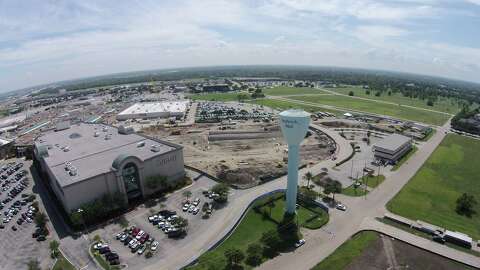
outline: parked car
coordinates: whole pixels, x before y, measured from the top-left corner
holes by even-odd
[[[157,248],[159,243],[156,241],[154,241],[151,245],[150,249],[153,251],[155,251]]]
[[[347,209],[348,208],[344,205],[340,203],[336,205],[336,209],[343,211],[346,211]]]
[[[305,239],[301,239],[295,243],[295,248],[298,248],[305,244],[306,240],[305,242]]]
[[[143,254],[144,250],[145,252],[146,247],[147,246],[142,244],[138,250],[137,253],[138,254],[140,255]]]

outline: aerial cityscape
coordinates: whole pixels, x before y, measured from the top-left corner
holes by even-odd
[[[382,269],[480,269],[480,34],[480,2],[475,0],[389,1],[296,1],[292,0],[236,1],[209,0],[205,1],[130,1],[108,2],[84,1],[0,2],[0,269],[56,270],[251,269],[371,270]]]

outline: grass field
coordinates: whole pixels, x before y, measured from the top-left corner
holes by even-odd
[[[292,87],[278,86],[280,87],[268,88],[263,89],[263,93],[266,95],[280,96],[285,95],[289,95],[310,94],[328,94],[328,93],[320,89],[311,88],[307,87]]]
[[[382,93],[380,97],[375,96],[375,91],[370,89],[370,95],[366,95],[366,90],[360,87],[354,86],[347,86],[349,87],[333,88],[328,88],[328,90],[336,92],[341,94],[348,95],[349,91],[354,91],[354,96],[366,98],[376,100],[391,102],[403,105],[407,105],[417,107],[435,110],[454,114],[458,112],[461,108],[455,100],[447,98],[439,97],[437,101],[434,104],[434,106],[427,106],[427,100],[423,100],[416,98],[411,98],[403,96],[401,93],[392,93],[390,96],[386,93]]]
[[[480,141],[459,135],[449,134],[418,172],[400,192],[387,204],[387,208],[392,212],[414,220],[422,220],[448,229],[465,233],[476,239],[480,239],[480,204],[475,207],[476,214],[470,218],[458,215],[455,211],[457,198],[464,192],[475,196],[477,201],[480,201],[480,168],[478,161],[478,154],[480,150]]]
[[[328,222],[328,214],[318,206],[310,206],[308,209],[302,206],[298,210],[297,214],[298,222],[301,226],[311,229],[317,229],[319,228]],[[276,222],[281,222],[283,217],[284,209],[286,209],[286,203],[284,199],[279,199],[275,201],[274,206],[271,210],[271,216]],[[267,205],[261,208],[262,211],[266,211],[270,213],[270,207]]]
[[[379,185],[385,180],[385,176],[383,175],[379,175],[378,177],[376,176],[365,176],[362,182],[366,182],[366,185],[371,188],[375,188]]]
[[[302,109],[308,112],[316,112],[320,111],[324,112],[328,112],[332,113],[336,115],[340,115],[344,113],[343,111],[335,110],[331,110],[318,107],[295,103],[286,101],[270,99],[258,99],[256,100],[250,100],[247,102],[256,104],[261,105],[275,109],[281,110],[292,109]]]
[[[356,258],[361,255],[364,250],[379,237],[377,233],[370,231],[364,231],[357,234],[338,248],[333,253],[311,269],[313,270],[340,270],[344,269]]]
[[[75,270],[76,268],[67,260],[65,258],[61,252],[60,253],[55,264],[52,269],[53,270]]]
[[[368,194],[368,190],[367,189],[366,191],[364,187],[359,187],[355,188],[355,187],[353,184],[349,186],[348,187],[343,189],[341,194],[349,196],[355,196],[353,197],[363,196],[366,194]]]
[[[347,110],[355,110],[377,114],[390,116],[398,118],[421,122],[429,124],[442,125],[448,120],[449,116],[441,113],[439,113],[405,107],[398,105],[385,104],[372,101],[351,98],[346,96],[332,95],[327,95],[323,96],[300,96],[290,97],[289,99],[297,100],[307,102],[333,106],[340,108],[344,108]]]
[[[203,254],[199,259],[199,263],[196,265],[187,269],[225,269],[227,263],[224,254],[225,251],[230,248],[237,248],[245,252],[249,244],[255,243],[259,243],[263,233],[273,230],[277,230],[277,225],[276,220],[280,220],[283,215],[284,207],[283,194],[276,194],[274,198],[282,198],[275,201],[274,207],[271,210],[272,219],[268,218],[265,218],[261,211],[258,212],[251,208],[250,208],[241,222],[229,238],[216,248]],[[311,211],[301,207],[298,210],[298,217],[299,223],[306,223],[311,214]],[[261,205],[269,198],[265,198],[260,201],[256,202],[255,205]],[[242,264],[245,269],[251,269],[252,267],[246,264]],[[266,261],[268,258],[262,255],[262,261]],[[325,213],[324,217],[328,222],[328,214]],[[266,208],[268,213],[270,210],[265,206],[260,208],[262,209]]]
[[[238,101],[238,95],[242,93],[248,95],[249,97],[249,93],[237,92],[228,92],[226,93],[213,93],[197,94],[189,95],[188,97],[193,100],[217,101]]]

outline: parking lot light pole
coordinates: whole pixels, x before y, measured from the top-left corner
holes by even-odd
[[[77,214],[78,212],[81,216],[82,222],[84,226],[84,230],[86,234],[86,240],[89,242],[88,230],[87,229],[85,221],[83,214],[84,210],[80,208],[77,210]]]

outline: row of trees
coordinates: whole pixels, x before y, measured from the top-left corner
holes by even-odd
[[[117,192],[113,194],[106,194],[100,198],[88,203],[83,204],[79,209],[81,211],[75,211],[70,214],[70,219],[73,225],[78,228],[83,224],[94,224],[99,222],[109,217],[114,213],[123,209],[128,205],[122,193]]]
[[[340,182],[336,180],[329,180],[324,183],[322,183],[323,187],[323,193],[327,195],[328,195],[332,194],[333,198],[332,198],[334,203],[335,201],[335,194],[341,193],[343,189],[341,182]],[[304,176],[304,179],[308,180],[307,181],[307,189],[301,189],[300,191],[302,195],[308,199],[313,200],[317,198],[318,194],[314,191],[310,189],[310,183],[314,178],[313,174],[311,172],[307,172]]]

